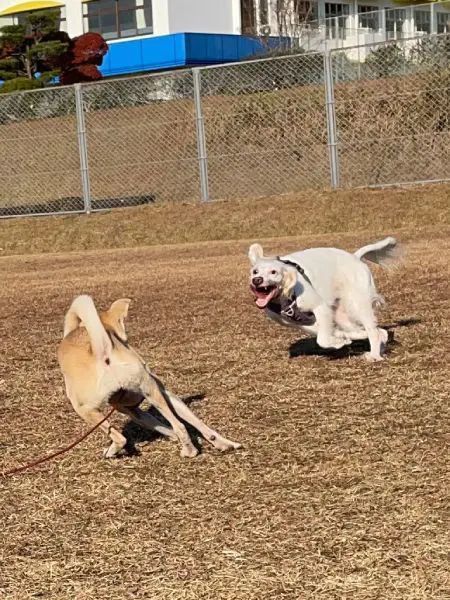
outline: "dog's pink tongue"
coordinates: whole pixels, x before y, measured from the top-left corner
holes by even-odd
[[[259,308],[263,309],[266,307],[270,300],[270,295],[263,297],[258,297],[256,300],[256,304]]]

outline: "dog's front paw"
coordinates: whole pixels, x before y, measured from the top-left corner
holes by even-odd
[[[373,355],[369,352],[366,352],[364,355],[365,360],[369,362],[380,362],[385,360],[385,357],[384,357],[380,355]]]
[[[181,450],[180,452],[180,456],[186,458],[192,458],[198,455],[200,451],[192,444],[188,444],[190,445],[184,445]]]
[[[339,349],[352,342],[348,338],[340,339],[336,337],[332,337],[324,339],[316,339],[319,346],[325,349]]]
[[[214,439],[215,440],[210,440],[214,447],[222,452],[225,452],[242,448],[241,444],[227,439],[219,436]]]
[[[339,344],[347,345],[351,345],[353,340],[352,339],[352,338],[348,336],[346,332],[341,331],[337,331],[335,334],[335,340],[336,338]]]
[[[118,458],[123,451],[123,447],[118,446],[118,445],[113,442],[109,447],[104,449],[103,452],[103,456],[105,459],[109,459]]]

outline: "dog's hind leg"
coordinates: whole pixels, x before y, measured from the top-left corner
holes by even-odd
[[[346,338],[350,341],[364,340],[369,338],[368,331],[350,319],[347,313],[340,303],[336,311],[335,319],[337,327],[334,333],[338,337]],[[388,334],[386,330],[378,328],[378,332],[381,337],[381,344],[382,346],[380,355],[384,350],[388,340]],[[370,322],[370,316],[367,321]]]
[[[327,348],[340,349],[351,341],[345,337],[339,338],[334,334],[335,329],[334,314],[334,309],[326,304],[324,303],[318,306],[314,309],[314,313],[318,330],[317,337],[317,344],[323,348]]]
[[[367,331],[363,328],[355,328],[354,329],[338,330],[336,331],[336,335],[344,337],[349,339],[350,341],[363,340],[367,339],[368,337]]]
[[[366,328],[370,345],[370,352],[366,353],[365,356],[366,359],[374,362],[383,360],[383,354],[387,340],[387,333],[385,330],[370,326],[366,326]]]
[[[198,453],[197,448],[193,445],[186,428],[179,420],[169,405],[164,394],[165,391],[162,384],[158,384],[156,379],[147,372],[140,386],[141,391],[144,396],[161,414],[170,424],[181,445],[181,456],[186,457],[195,457]]]
[[[177,436],[173,429],[165,426],[154,416],[144,411],[138,407],[131,408],[117,406],[118,410],[122,413],[128,416],[135,422],[142,427],[152,431],[154,431],[162,435],[170,438],[176,440]]]
[[[202,421],[186,406],[182,400],[170,392],[166,391],[174,409],[178,416],[188,423],[200,432],[202,436],[216,448],[222,451],[237,449],[241,447],[241,444],[229,440],[222,436],[216,431],[212,429]]]
[[[371,300],[367,297],[353,298],[353,303],[355,315],[365,330],[365,335],[361,332],[356,331],[351,334],[352,339],[364,339],[368,338],[370,345],[370,352],[365,354],[366,359],[370,361],[380,361],[384,359],[382,355],[385,350],[388,338],[388,334],[386,330],[377,327],[377,323]]]
[[[367,339],[368,335],[366,330],[355,322],[350,319],[346,311],[341,306],[340,305],[336,311],[335,318],[336,326],[335,335],[338,337],[348,338],[350,341]]]

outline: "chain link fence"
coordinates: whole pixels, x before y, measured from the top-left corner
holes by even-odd
[[[297,190],[382,185],[450,179],[450,35],[424,37],[330,52],[297,54],[159,75],[149,75],[69,87],[53,88],[0,96],[0,216],[86,212],[165,201],[189,201],[280,194]]]
[[[30,92],[0,96],[0,216],[84,211],[84,206],[80,173],[79,146],[78,142],[75,94],[73,87],[47,89]]]
[[[340,185],[344,187],[366,186],[446,180],[450,177],[450,35],[407,40],[391,44],[379,44],[372,46],[365,63],[354,65],[345,56],[333,54],[335,109],[340,178]]]
[[[91,202],[93,208],[108,208],[115,204],[130,205],[165,200],[180,201],[199,197],[199,171],[198,167],[196,126],[193,93],[193,72],[183,72],[170,75],[130,78],[88,85],[83,88],[83,104],[85,119]]]
[[[276,194],[304,188],[323,188],[329,184],[329,172],[327,148],[327,127],[324,82],[324,63],[322,54],[304,54],[205,69],[201,73],[201,91],[207,150],[209,187],[211,199],[243,196]]]

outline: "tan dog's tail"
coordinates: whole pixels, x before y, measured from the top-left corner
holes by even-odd
[[[85,327],[88,333],[91,343],[93,353],[99,359],[104,361],[110,358],[112,348],[112,344],[100,319],[93,301],[91,297],[87,295],[81,295],[74,300],[65,317],[64,324],[64,338],[81,325]]]

